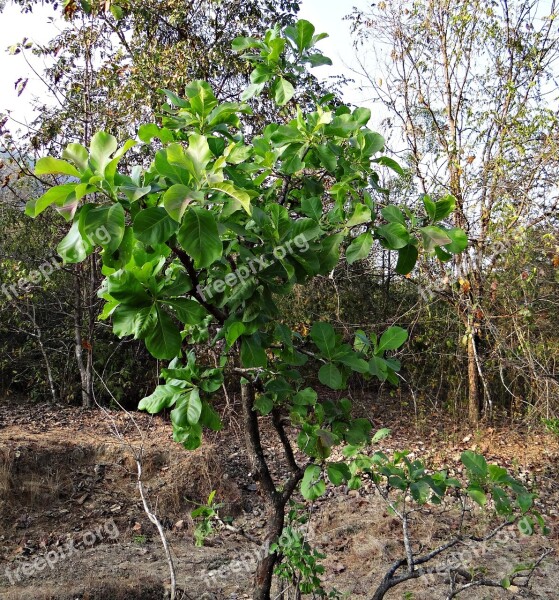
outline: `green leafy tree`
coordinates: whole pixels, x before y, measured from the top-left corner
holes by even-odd
[[[140,403],[140,408],[154,414],[169,408],[174,439],[190,450],[200,446],[204,429],[218,430],[223,426],[213,404],[227,372],[236,377],[241,387],[242,423],[252,471],[270,512],[264,541],[276,543],[283,531],[287,504],[298,486],[306,499],[313,500],[325,493],[327,478],[335,485],[359,486],[358,476],[347,463],[325,464],[334,447],[345,443],[357,450],[371,440],[371,422],[352,416],[352,402],[342,394],[352,373],[396,384],[400,363],[392,354],[406,343],[408,332],[394,325],[383,332],[359,331],[347,341],[328,322],[315,322],[304,337],[280,321],[276,299],[321,274],[330,273],[344,253],[349,263],[367,257],[374,242],[399,252],[399,272],[412,271],[419,252],[458,252],[464,248],[462,232],[444,224],[456,205],[452,197],[428,204],[422,216],[390,205],[379,184],[379,168],[402,169],[382,154],[384,138],[367,127],[371,111],[332,105],[332,95],[317,99],[311,111],[295,106],[293,119],[268,125],[248,138],[243,131],[243,117],[252,111],[246,102],[219,102],[209,83],[195,80],[186,86],[184,98],[168,90],[161,123],[143,125],[137,134],[142,142],[158,146],[152,164],[120,167],[123,156],[139,142],[129,139],[120,148],[115,137],[105,132],[95,133],[88,148],[72,142],[59,158],[43,157],[35,165],[38,174],[64,174],[69,180],[28,203],[26,213],[34,218],[52,205],[71,226],[57,250],[67,263],[79,263],[100,252],[104,279],[99,295],[106,301],[101,319],[111,319],[115,335],[142,339],[154,358],[169,363],[161,372],[162,383]],[[241,36],[232,43],[251,64],[251,85],[243,96],[247,99],[267,92],[282,106],[294,96],[303,65],[316,66],[328,62],[314,46],[322,37],[309,22],[302,20],[286,27],[268,30],[263,38]],[[291,475],[285,480],[274,479],[261,440],[261,416],[269,415],[276,431]],[[253,597],[259,600],[269,599],[273,572],[283,553],[278,546],[257,565]],[[219,357],[216,365],[205,363],[195,350],[201,342],[209,342]],[[300,465],[284,425],[284,415],[297,430],[297,446],[307,459]],[[312,584],[316,556],[306,566]],[[335,393],[325,398],[317,382]]]

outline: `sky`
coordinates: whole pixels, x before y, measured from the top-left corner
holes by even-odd
[[[31,100],[35,97],[44,98],[48,92],[38,77],[27,64],[22,53],[12,56],[8,50],[11,46],[20,42],[26,37],[37,44],[43,44],[52,38],[63,25],[63,21],[56,15],[51,6],[36,6],[31,14],[22,14],[19,7],[9,3],[0,15],[0,71],[2,75],[2,84],[0,88],[0,113],[9,110],[12,118],[22,123],[29,123],[32,119]],[[353,75],[348,67],[355,63],[349,30],[349,23],[342,18],[356,5],[364,6],[367,2],[356,0],[303,0],[299,16],[312,22],[316,27],[317,32],[328,32],[330,37],[320,42],[318,47],[333,60],[334,67],[323,66],[316,69],[315,73],[318,77],[343,74],[349,77]],[[13,83],[20,77],[29,79],[26,90],[18,97]],[[347,90],[345,101],[357,104],[359,100],[359,93],[350,85]],[[28,52],[28,57],[36,71],[40,73],[44,65]]]

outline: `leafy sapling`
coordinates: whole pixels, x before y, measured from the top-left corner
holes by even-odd
[[[330,63],[315,47],[322,37],[307,20],[281,30],[274,28],[260,38],[237,38],[233,45],[252,64],[251,85],[240,102],[220,102],[207,82],[195,81],[186,86],[184,98],[167,90],[160,123],[140,126],[137,140],[127,140],[121,147],[113,136],[102,131],[94,135],[89,148],[70,142],[60,158],[46,157],[36,162],[37,175],[63,174],[67,181],[28,203],[27,214],[34,218],[51,206],[71,225],[57,249],[66,263],[78,263],[95,253],[101,258],[104,280],[98,295],[106,301],[101,318],[111,320],[115,335],[143,340],[152,357],[165,362],[161,383],[138,407],[152,414],[170,408],[174,439],[189,450],[201,446],[203,429],[219,430],[223,425],[214,405],[227,372],[241,385],[242,424],[251,468],[269,512],[263,542],[277,543],[284,529],[285,507],[298,487],[309,500],[325,491],[324,463],[339,444],[362,445],[370,442],[372,426],[368,420],[354,417],[348,398],[325,399],[314,386],[317,381],[335,391],[344,390],[352,373],[397,384],[398,361],[390,355],[408,339],[401,327],[390,327],[378,337],[359,332],[354,346],[346,342],[329,323],[317,322],[304,337],[283,323],[275,299],[317,276],[329,274],[342,259],[350,263],[366,258],[375,242],[398,253],[398,273],[410,273],[421,255],[445,257],[465,249],[465,236],[445,223],[454,206],[454,199],[424,200],[425,214],[417,215],[389,204],[386,190],[380,185],[382,168],[404,173],[395,161],[382,155],[384,138],[367,127],[371,111],[339,104],[331,94],[317,100],[307,94],[306,69]],[[247,101],[259,94],[269,94],[282,109],[286,121],[245,133],[243,119],[253,111]],[[284,479],[273,478],[262,444],[261,417],[268,415],[281,442],[289,476]],[[256,568],[253,599],[269,600],[273,574],[282,549],[262,558]],[[139,142],[157,147],[152,164],[121,167],[121,158]],[[286,415],[297,432],[297,445],[306,459],[298,461],[283,421]],[[349,462],[328,469],[329,479],[348,478]],[[209,342],[218,362],[207,364],[197,345]],[[358,475],[350,473],[350,486],[358,486]]]

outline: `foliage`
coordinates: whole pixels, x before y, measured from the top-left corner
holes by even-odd
[[[274,509],[268,536],[277,544],[257,569],[255,598],[269,598],[271,566],[283,577],[301,576],[301,590],[320,593],[320,557],[291,525],[284,531],[284,509],[298,483],[304,499],[312,501],[324,494],[328,482],[358,490],[363,476],[405,497],[408,492],[417,503],[440,503],[447,491],[461,486],[443,472],[428,474],[423,464],[399,452],[391,459],[377,452],[371,458],[361,452],[364,445],[377,442],[390,433],[383,428],[373,435],[370,421],[352,416],[352,402],[340,393],[335,399],[323,398],[314,386],[316,381],[336,392],[346,389],[352,373],[397,385],[400,362],[392,355],[406,343],[409,333],[395,324],[380,332],[356,330],[351,345],[328,322],[316,321],[303,333],[280,321],[276,299],[318,276],[332,272],[344,253],[348,264],[367,258],[375,240],[384,248],[398,253],[397,272],[409,274],[420,256],[441,257],[460,253],[467,246],[464,232],[448,223],[457,201],[449,194],[435,201],[424,195],[421,214],[389,203],[378,172],[385,167],[402,174],[400,166],[381,154],[385,140],[367,127],[370,110],[337,105],[331,95],[294,105],[291,121],[270,124],[249,136],[243,134],[243,117],[253,111],[247,102],[220,102],[209,83],[197,80],[186,85],[184,98],[167,89],[161,124],[144,124],[138,132],[139,141],[157,148],[151,165],[121,166],[125,154],[140,142],[128,139],[120,148],[113,134],[96,132],[88,146],[70,143],[59,158],[45,157],[36,163],[36,174],[64,175],[64,182],[27,204],[27,214],[35,218],[51,206],[65,218],[71,228],[57,248],[66,263],[80,263],[99,251],[104,279],[99,295],[105,302],[102,319],[111,319],[115,335],[143,340],[152,357],[169,363],[161,372],[162,383],[138,407],[154,414],[170,408],[174,439],[191,450],[200,446],[204,428],[216,431],[223,425],[212,403],[228,372],[236,375],[242,384],[243,419],[249,456],[267,501]],[[245,56],[252,64],[252,85],[244,99],[267,92],[280,106],[290,101],[306,62],[315,67],[328,62],[314,46],[321,38],[310,23],[301,20],[292,26],[270,29],[262,40],[240,37],[232,42],[238,52],[258,48],[261,53]],[[526,521],[539,516],[532,510],[532,496],[505,472],[470,452],[462,456],[470,478],[464,493],[483,506],[490,496],[498,513],[510,518],[518,508]],[[260,443],[258,415],[271,415],[292,473],[287,482],[273,482]],[[279,417],[285,413],[298,431],[297,446],[308,457],[303,469],[297,463]],[[202,543],[216,514],[213,496],[192,515],[201,519],[196,543]],[[207,341],[219,358],[209,365],[196,349]],[[344,443],[344,461],[327,463],[333,448]]]

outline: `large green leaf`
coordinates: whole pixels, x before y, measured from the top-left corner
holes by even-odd
[[[351,473],[347,464],[340,462],[338,463],[329,463],[327,467],[327,471],[328,477],[333,485],[337,486],[341,485],[344,481],[348,481],[351,477]]]
[[[209,162],[213,157],[213,155],[208,144],[206,137],[198,134],[193,134],[189,136],[189,145],[184,154],[187,160],[188,164],[187,168],[192,175],[198,180],[200,180]]]
[[[93,136],[90,146],[90,160],[93,167],[100,175],[104,175],[106,166],[110,163],[112,154],[117,150],[118,146],[116,138],[106,132],[100,131]]]
[[[468,239],[466,233],[462,229],[458,228],[453,228],[451,229],[445,229],[446,235],[451,239],[451,243],[444,246],[447,251],[453,254],[459,254],[467,248],[468,244]]]
[[[63,259],[65,263],[78,263],[83,261],[93,251],[93,247],[86,238],[83,238],[79,228],[79,222],[75,221],[67,235],[60,242],[57,247],[57,252]]]
[[[246,368],[259,368],[257,367],[265,368],[267,365],[267,357],[264,349],[256,338],[252,337],[244,337],[241,342],[241,350],[240,355],[242,366]]]
[[[182,184],[174,184],[163,194],[163,204],[165,209],[171,218],[180,223],[188,205],[193,201],[202,202],[204,198],[203,193],[194,190]]]
[[[38,160],[35,166],[35,175],[54,174],[63,174],[80,178],[80,174],[74,166],[63,160],[50,157],[43,157]]]
[[[176,407],[172,410],[170,415],[173,425],[180,427],[184,427],[190,425],[196,425],[200,419],[202,411],[202,403],[200,399],[198,388],[195,388],[190,391],[182,395],[176,402]]]
[[[146,410],[149,414],[154,414],[158,413],[165,408],[172,406],[181,396],[185,390],[176,386],[170,385],[159,385],[152,394],[142,399],[138,406],[139,410]]]
[[[354,211],[351,217],[346,224],[349,228],[361,224],[370,222],[372,217],[370,208],[363,204],[359,203],[355,205]]]
[[[319,322],[315,322],[312,327],[310,333],[312,339],[321,352],[326,358],[330,359],[335,355],[336,339],[335,331],[329,323]]]
[[[380,236],[384,238],[388,247],[393,250],[397,250],[407,246],[410,240],[410,236],[408,230],[402,223],[396,222],[392,222],[378,228],[377,231]]]
[[[341,374],[339,370],[335,365],[331,363],[323,364],[318,373],[319,380],[322,384],[327,386],[332,389],[337,390],[342,389],[343,385],[343,379]]]
[[[75,191],[77,186],[78,185],[74,183],[51,187],[39,198],[30,200],[26,205],[25,214],[33,218],[37,216],[52,204],[62,206]]]
[[[176,298],[172,299],[168,299],[161,301],[173,308],[178,318],[183,324],[196,325],[200,324],[207,314],[206,309],[195,300],[187,298]]]
[[[398,250],[398,259],[397,264],[395,269],[397,273],[402,275],[406,275],[411,272],[414,268],[417,262],[418,256],[418,251],[417,247],[411,244],[409,244]]]
[[[301,55],[304,51],[312,46],[315,29],[314,25],[307,20],[301,19],[293,26],[289,26],[285,28],[284,33],[287,38],[292,41],[296,49],[297,49]]]
[[[110,252],[114,252],[121,244],[125,230],[125,211],[121,204],[115,203],[116,204],[102,206],[92,209],[83,214],[83,232],[90,243],[99,245]]]
[[[326,490],[325,482],[322,479],[322,473],[320,467],[317,465],[310,465],[306,468],[301,485],[301,492],[304,498],[308,500],[313,501],[323,495]]]
[[[486,460],[483,456],[472,451],[466,451],[462,453],[461,458],[462,462],[471,474],[478,478],[485,479],[488,474],[488,468]]]
[[[447,195],[435,203],[435,208],[433,220],[437,222],[442,220],[451,214],[455,210],[456,204],[456,198],[451,195]]]
[[[169,216],[168,212],[162,207],[151,207],[139,212],[134,219],[133,228],[135,237],[143,243],[147,245],[154,246],[166,242],[175,232],[178,228],[177,222]]]
[[[420,228],[422,236],[425,250],[428,252],[432,251],[436,246],[445,246],[452,243],[451,239],[444,230],[436,226],[428,226]]]
[[[155,308],[152,306],[139,307],[133,305],[121,304],[112,312],[113,333],[121,338],[132,334],[137,339],[143,339],[148,334],[155,324],[156,316]]]
[[[405,343],[408,338],[408,332],[403,328],[396,326],[391,326],[382,335],[380,339],[377,351],[379,353],[389,350],[395,350],[401,347]]]
[[[369,255],[373,242],[373,237],[370,232],[366,232],[361,234],[352,240],[346,251],[346,259],[348,264],[352,264],[358,260],[365,258]]]
[[[181,245],[188,254],[192,257],[197,268],[207,268],[222,256],[223,248],[219,235],[216,222],[212,213],[208,210],[198,207],[194,207],[187,211],[183,219],[183,222],[178,234],[178,239]]]
[[[234,184],[228,181],[212,183],[210,188],[223,192],[231,197],[236,200],[249,215],[252,213],[252,208],[250,202],[250,196],[246,191],[236,187]]]
[[[274,96],[275,102],[280,106],[287,104],[295,94],[295,90],[292,84],[288,81],[282,77],[277,77],[274,82],[271,89]]]
[[[169,360],[178,356],[181,348],[181,336],[177,327],[170,316],[157,306],[157,319],[152,332],[147,336],[145,341],[147,349],[153,357],[162,360]]]

